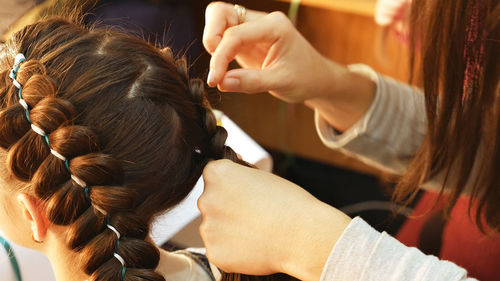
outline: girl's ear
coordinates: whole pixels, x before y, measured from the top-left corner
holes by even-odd
[[[17,196],[18,202],[21,206],[22,214],[22,218],[26,220],[30,223],[32,232],[32,236],[35,242],[43,242],[46,236],[49,222],[46,216],[45,210],[41,203],[41,201],[33,196],[23,193],[22,193]]]

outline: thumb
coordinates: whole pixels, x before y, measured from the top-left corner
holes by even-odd
[[[219,90],[225,92],[257,93],[264,92],[272,90],[276,88],[276,81],[279,81],[278,77],[276,77],[275,72],[268,69],[259,70],[249,69],[235,69],[227,72],[222,81],[218,86]]]

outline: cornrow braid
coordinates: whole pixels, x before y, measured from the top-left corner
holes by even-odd
[[[23,54],[17,54],[15,58],[15,62],[13,67],[9,75],[13,82],[13,84],[18,90],[18,95],[19,103],[25,111],[25,116],[28,123],[29,123],[32,130],[43,138],[52,155],[64,162],[64,166],[70,175],[71,179],[81,187],[84,191],[86,199],[89,199],[89,188],[85,182],[75,175],[71,173],[69,166],[69,159],[64,156],[56,150],[51,147],[48,133],[47,133],[40,127],[32,122],[30,117],[30,113],[31,109],[27,102],[23,99],[22,94],[22,86],[17,79],[17,74],[19,70],[20,66],[26,59]],[[71,109],[68,105],[69,110],[66,111],[67,115],[65,117],[71,114]],[[63,106],[61,112],[63,112],[65,108]],[[55,99],[50,101],[55,102]]]
[[[14,144],[8,158],[9,165],[14,175],[23,180],[31,180],[35,188],[35,192],[42,198],[52,197],[48,204],[48,210],[49,218],[56,223],[63,225],[73,223],[77,217],[81,215],[83,210],[88,208],[91,201],[89,185],[83,180],[90,167],[74,166],[74,173],[70,167],[71,159],[64,155],[72,157],[98,158],[103,163],[93,168],[115,174],[120,173],[120,164],[107,155],[91,154],[97,148],[95,135],[87,128],[78,126],[66,127],[59,126],[71,122],[75,110],[69,102],[54,97],[53,86],[42,87],[50,90],[45,98],[32,105],[23,98],[23,86],[17,79],[18,73],[22,63],[27,61],[23,54],[18,54],[15,59],[15,63],[9,75],[18,91],[17,96],[20,104],[24,110],[24,116],[31,130],[42,138],[52,156],[58,159],[62,164],[54,163],[53,159],[48,159],[48,155],[44,157],[40,154],[39,167],[33,166],[26,170],[20,165],[22,158],[28,156],[17,151],[29,146]],[[119,253],[119,249],[121,235],[110,223],[110,212],[117,209],[124,209],[132,206],[132,198],[121,198],[120,205],[113,206],[113,202],[93,202],[94,214],[106,214],[106,227],[116,234],[116,244],[112,256],[118,260],[122,266],[120,273],[120,280],[124,280],[127,268],[125,259]],[[70,176],[70,183],[63,184],[59,191],[54,191],[52,186],[60,186],[63,179],[54,179],[50,180],[44,175],[48,170],[51,175],[60,175],[62,165]],[[35,123],[38,111],[52,111],[50,119],[45,122]],[[28,79],[26,84],[44,74],[44,67],[36,62],[37,68],[41,73]],[[85,200],[81,200],[83,196],[76,196],[69,191],[75,190],[75,183],[83,192]],[[73,212],[63,212],[59,209],[68,204],[73,205]],[[90,140],[87,148],[77,145],[82,138]],[[52,134],[54,139],[66,139],[65,143],[55,143],[55,147],[50,141]],[[85,270],[89,273],[99,270],[96,266],[89,264]],[[4,148],[12,145],[12,140],[3,142]],[[74,248],[78,248],[82,244],[73,242],[69,244]],[[143,240],[148,230],[143,231],[139,235]],[[123,205],[123,200],[131,202]],[[33,143],[38,141],[31,136]],[[60,217],[60,213],[68,215]],[[50,116],[47,112],[43,116]],[[111,276],[108,280],[115,280]],[[93,171],[94,176],[98,171]],[[78,240],[78,235],[73,239]],[[73,149],[73,155],[69,153]],[[139,232],[135,228],[133,232]],[[5,111],[4,115],[10,113]],[[75,151],[75,147],[80,148]]]
[[[6,160],[8,171],[16,179],[25,183],[21,188],[40,199],[46,207],[47,218],[53,224],[66,226],[65,237],[68,247],[78,253],[78,260],[81,270],[88,275],[90,281],[165,281],[164,277],[156,272],[160,259],[160,251],[149,238],[150,227],[155,217],[181,202],[191,191],[208,160],[226,158],[244,164],[225,143],[227,132],[217,124],[206,96],[203,81],[189,78],[185,59],[175,59],[170,49],[160,50],[140,39],[118,32],[96,28],[91,29],[61,18],[49,18],[24,28],[15,35],[0,52],[0,146],[7,151]],[[235,275],[224,274],[224,280],[288,280]],[[15,79],[21,90],[14,83],[2,65],[14,65]],[[24,53],[26,60],[14,59],[15,53]]]
[[[208,145],[204,151],[199,151],[211,159],[228,159],[247,166],[252,166],[244,161],[240,160],[234,150],[225,144],[227,137],[227,131],[221,126],[217,126],[217,120],[213,112],[205,90],[204,81],[198,78],[190,79],[186,59],[184,58],[175,59],[173,53],[170,48],[165,48],[161,50],[168,60],[173,62],[176,66],[177,71],[182,78],[185,85],[186,89],[197,108],[202,123],[202,127],[208,137]]]
[[[0,81],[0,91],[2,110],[0,114],[0,145],[7,150],[7,161],[10,173],[20,181],[26,182],[36,196],[46,202],[48,219],[53,223],[68,226],[67,239],[69,247],[80,253],[83,271],[90,276],[89,280],[164,281],[163,277],[155,272],[160,258],[159,249],[147,240],[153,215],[163,211],[180,202],[189,192],[199,175],[191,175],[191,163],[176,165],[183,171],[179,179],[171,178],[173,164],[183,153],[157,160],[158,151],[154,151],[151,142],[161,143],[166,145],[161,154],[166,156],[173,144],[168,140],[169,136],[174,140],[180,137],[179,124],[158,127],[163,132],[174,128],[173,132],[161,133],[149,138],[140,133],[129,132],[130,139],[150,142],[135,149],[123,148],[119,142],[126,142],[128,137],[117,137],[115,142],[108,136],[116,136],[111,131],[128,127],[104,121],[107,117],[120,122],[127,119],[135,121],[142,118],[128,118],[121,105],[109,107],[87,105],[91,102],[99,102],[100,85],[119,86],[129,83],[128,96],[121,96],[121,104],[145,106],[140,112],[148,112],[153,115],[150,120],[161,120],[163,116],[175,113],[155,96],[145,96],[155,90],[143,89],[143,77],[139,74],[147,71],[136,62],[125,64],[134,66],[134,74],[123,79],[119,75],[131,75],[120,67],[109,71],[108,81],[119,80],[117,84],[86,80],[66,79],[67,76],[78,77],[84,75],[88,65],[82,68],[74,65],[95,58],[102,62],[102,52],[111,53],[112,47],[104,52],[105,46],[123,42],[135,44],[149,56],[158,56],[152,47],[139,40],[126,36],[99,31],[92,31],[57,17],[27,27],[14,36],[12,48],[26,54],[27,60],[19,55],[15,60],[13,71],[3,72],[9,80]],[[100,45],[82,51],[83,58],[70,61],[61,53],[87,46],[95,45],[98,41]],[[160,167],[148,173],[150,165],[140,158],[147,154]],[[143,147],[149,151],[129,158],[122,153],[140,151]],[[160,197],[150,186],[168,186]],[[135,90],[145,93],[140,102],[134,101]],[[105,68],[114,66],[112,61],[99,64]],[[161,87],[163,93],[167,88],[174,93],[177,89],[173,82],[173,88]],[[124,91],[109,89],[105,92],[120,94]],[[156,172],[164,166],[166,174],[162,176]],[[140,124],[133,127],[152,132]],[[88,109],[97,111],[105,109],[97,114],[88,113]],[[129,57],[112,54],[119,59]],[[93,116],[102,116],[96,123]],[[171,67],[160,63],[162,69]],[[169,77],[168,71],[160,76]],[[158,179],[150,178],[157,173]],[[170,121],[179,119],[175,115]],[[88,72],[91,77],[96,72]]]
[[[203,129],[208,137],[208,146],[201,153],[210,159],[227,159],[246,166],[253,167],[252,165],[239,158],[232,148],[225,145],[228,134],[224,127],[217,125],[217,120],[207,97],[204,81],[197,78],[193,79],[189,79],[187,64],[185,58],[175,59],[170,48],[164,48],[162,52],[168,60],[174,62],[177,70],[186,84],[187,90],[198,109]],[[285,274],[277,274],[266,276],[253,276],[234,273],[228,273],[222,272],[221,281],[294,281],[298,279]]]

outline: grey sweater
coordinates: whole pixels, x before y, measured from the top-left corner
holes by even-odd
[[[366,163],[386,171],[400,174],[405,171],[409,162],[421,143],[426,133],[426,120],[424,98],[421,92],[407,85],[399,83],[389,78],[380,76],[370,68],[364,65],[351,65],[350,70],[370,78],[377,83],[377,90],[374,101],[365,116],[346,132],[339,134],[331,127],[316,113],[316,127],[319,135],[324,144],[330,148],[353,156]],[[468,278],[466,270],[450,262],[440,260],[433,256],[426,255],[415,248],[407,247],[386,233],[379,233],[360,218],[354,218],[346,229],[332,250],[323,270],[321,281],[331,281],[335,280],[344,281],[354,280],[359,281],[389,281],[412,280],[427,281],[436,280],[442,281],[477,280],[472,278]],[[433,190],[438,187],[434,182],[428,182],[425,187]]]

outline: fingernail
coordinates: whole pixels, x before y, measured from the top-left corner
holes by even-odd
[[[215,86],[213,85],[214,81],[214,70],[211,68],[210,68],[207,79],[207,84],[210,86]]]
[[[240,85],[240,80],[237,78],[229,77],[224,79],[221,85],[221,89],[222,88],[225,90],[238,90]]]

